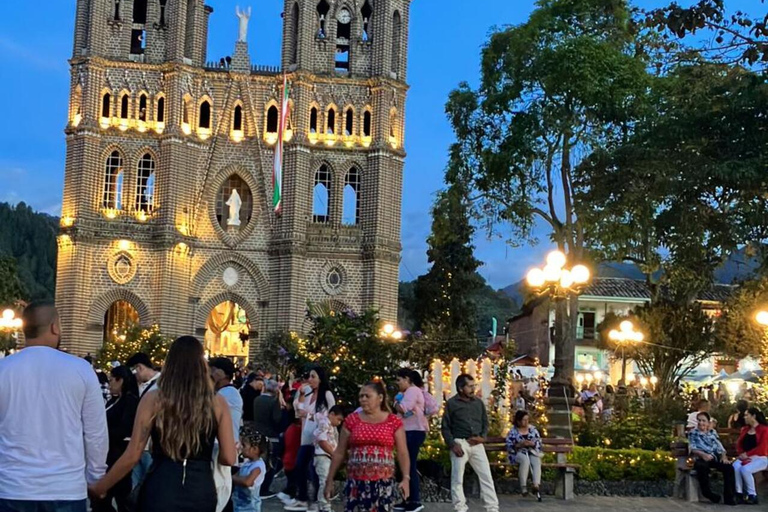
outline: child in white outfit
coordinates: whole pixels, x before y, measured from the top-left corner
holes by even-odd
[[[338,444],[338,427],[344,422],[344,413],[343,408],[339,405],[334,405],[329,411],[327,415],[323,414],[316,415],[317,427],[313,433],[315,450],[315,470],[319,479],[318,498],[318,509],[322,512],[331,512],[331,506],[325,497],[325,484],[329,471],[333,453]]]
[[[240,466],[239,472],[232,477],[234,490],[233,495],[233,504],[235,512],[261,512],[261,505],[260,488],[266,476],[266,467],[263,457],[266,451],[267,440],[262,435],[250,428],[242,427],[240,431],[240,441],[242,445],[242,453],[248,460]]]

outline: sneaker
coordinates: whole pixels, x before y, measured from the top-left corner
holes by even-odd
[[[307,508],[307,512],[319,512],[319,508],[317,504],[315,503],[314,503]]]
[[[268,500],[273,498],[277,496],[277,494],[273,492],[265,492],[265,493],[260,495],[260,498],[263,500]]]
[[[308,506],[307,502],[299,501],[293,498],[293,500],[285,504],[285,510],[292,512],[308,512]]]
[[[399,512],[403,512],[407,510],[407,503],[405,502],[401,502],[395,505],[394,506],[394,511]]]
[[[289,503],[294,499],[292,497],[287,494],[283,492],[280,492],[275,496],[285,505]]]
[[[423,510],[424,508],[423,504],[419,503],[408,503],[406,506],[405,511],[408,512],[419,512]]]
[[[750,495],[745,499],[745,503],[748,504],[752,505],[756,505],[759,503],[757,495]]]

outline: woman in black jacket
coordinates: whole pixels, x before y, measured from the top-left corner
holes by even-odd
[[[110,371],[109,378],[110,391],[112,396],[106,405],[107,422],[109,437],[109,449],[107,457],[107,464],[109,469],[118,460],[128,446],[139,401],[137,381],[135,377],[127,366],[117,366]],[[132,490],[131,473],[113,487],[104,500],[93,504],[93,512],[114,512],[113,499],[117,502],[117,512],[128,512],[126,501]]]

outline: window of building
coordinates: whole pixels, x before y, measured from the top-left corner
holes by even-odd
[[[211,104],[207,101],[203,101],[200,106],[199,113],[199,122],[198,124],[199,128],[207,129],[211,129]]]
[[[102,100],[102,106],[101,117],[107,118],[111,117],[111,93],[104,93]]]
[[[128,94],[123,94],[121,98],[120,117],[120,118],[124,119],[128,119],[129,105],[129,99]]]
[[[147,0],[133,0],[133,24],[146,24],[147,16]]]
[[[347,173],[345,180],[343,198],[343,213],[342,222],[346,225],[358,225],[360,217],[360,205],[359,196],[361,183],[359,170],[354,166]]]
[[[316,107],[312,107],[310,113],[310,123],[309,129],[310,133],[317,133],[318,119],[318,111]]]
[[[395,11],[393,18],[392,50],[392,56],[391,71],[396,74],[399,74],[400,68],[400,59],[401,37],[401,17],[399,11]]]
[[[345,130],[344,135],[348,137],[354,133],[353,127],[354,129],[354,113],[351,107],[346,110],[345,117]]]
[[[299,7],[298,2],[294,2],[291,13],[291,60],[291,64],[296,64],[298,61],[299,33]]]
[[[327,16],[330,9],[330,6],[326,0],[320,0],[317,6],[317,10],[318,16],[319,27],[317,35],[318,38],[325,38],[327,35]]]
[[[580,311],[578,316],[577,335],[577,339],[592,340],[596,338],[596,311]]]
[[[325,223],[329,222],[330,193],[331,187],[331,174],[329,169],[326,165],[322,165],[316,172],[314,181],[313,198],[313,222],[318,223]]]
[[[131,32],[131,42],[130,53],[136,55],[140,55],[144,53],[146,45],[146,31],[142,28],[137,29],[133,29]]]
[[[267,125],[266,129],[267,133],[272,133],[276,134],[278,131],[279,115],[277,107],[273,105],[268,109],[267,114]]]
[[[113,18],[116,22],[121,20],[120,9],[121,0],[114,0],[114,3],[113,8],[114,6],[113,14]]]
[[[238,131],[242,131],[242,108],[240,105],[236,105],[234,110],[233,117],[233,130]]]
[[[362,33],[362,41],[369,41],[371,37],[371,21],[373,10],[369,1],[370,0],[365,0],[365,1],[361,9],[361,15],[363,20]]]
[[[148,213],[152,213],[154,202],[155,174],[155,162],[151,154],[146,153],[139,160],[137,171],[137,183],[136,206],[136,210]]]
[[[146,123],[147,117],[147,96],[142,93],[139,98],[139,103],[138,120]]]
[[[184,98],[182,101],[182,124],[189,125],[190,123],[190,104],[191,102],[189,98]]]
[[[124,173],[123,168],[122,157],[119,151],[115,150],[107,157],[105,168],[105,183],[103,201],[103,207],[109,209],[118,210],[122,210],[122,197]]]
[[[363,137],[371,137],[371,133],[372,115],[370,111],[366,110],[363,117]]]
[[[157,112],[156,121],[159,123],[164,123],[165,98],[163,97],[159,97],[157,101]]]
[[[336,17],[337,24],[336,31],[336,42],[335,65],[336,71],[345,72],[349,72],[349,60],[352,17],[350,11],[343,7],[338,13]]]
[[[326,133],[329,135],[333,135],[335,132],[335,126],[336,122],[335,115],[335,110],[332,108],[327,111],[327,118]]]
[[[160,27],[165,27],[166,23],[166,12],[167,0],[160,0],[159,3],[160,6],[159,21],[158,23]]]

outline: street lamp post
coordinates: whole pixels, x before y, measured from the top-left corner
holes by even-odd
[[[635,330],[634,324],[628,320],[621,321],[618,331],[614,329],[609,332],[609,339],[619,344],[622,350],[622,361],[621,384],[626,385],[626,359],[625,348],[627,343],[638,343],[643,341],[644,337],[643,333]]]
[[[18,331],[22,328],[23,324],[22,319],[15,316],[15,312],[11,309],[5,309],[0,317],[0,331],[5,331],[10,332],[14,342],[14,346],[12,350],[15,349],[18,343]]]
[[[553,378],[553,385],[558,384],[565,386],[573,375],[573,344],[565,342],[571,339],[571,334],[563,334],[564,328],[559,322],[563,322],[567,314],[560,306],[571,295],[580,293],[588,283],[591,277],[589,269],[584,265],[578,264],[570,268],[566,266],[567,260],[566,255],[558,250],[548,253],[546,260],[546,265],[541,268],[534,268],[529,271],[526,277],[527,285],[539,295],[546,295],[556,303],[556,329],[555,374]]]

